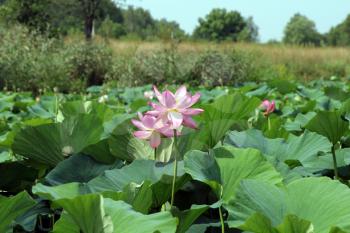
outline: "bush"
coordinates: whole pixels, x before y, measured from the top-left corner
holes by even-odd
[[[56,86],[67,85],[64,81],[69,74],[69,71],[65,65],[64,59],[61,55],[61,44],[53,39],[47,39],[34,33],[30,33],[27,29],[19,26],[15,26],[10,30],[1,31],[0,40],[0,84],[2,88],[6,86],[7,88],[15,90],[18,89],[35,91],[40,88],[44,88],[50,86]]]
[[[66,45],[62,42],[55,39],[50,39],[29,31],[25,27],[16,26],[9,30],[0,30],[0,88],[5,87],[10,90],[29,90],[35,93],[40,89],[51,89],[56,86],[62,92],[80,91],[91,85],[101,85],[104,81],[107,72],[111,69],[112,53],[106,46],[100,45],[81,43],[71,43]]]
[[[167,84],[177,84],[188,80],[184,80],[193,64],[192,60],[182,56],[178,53],[176,48],[173,44],[171,47],[160,51],[135,53],[128,56],[117,56],[113,63],[113,67],[108,76],[108,81],[112,81],[114,83],[118,83],[118,86],[134,86],[150,84],[162,85]]]
[[[234,51],[230,53],[226,53],[215,51],[209,51],[205,53],[198,57],[195,63],[188,76],[188,79],[191,85],[201,85],[209,87],[218,86],[225,86],[223,85],[232,86],[232,85],[236,86],[245,81],[250,81],[258,79],[256,69],[253,58],[250,54],[234,50]]]
[[[83,42],[84,43],[72,43],[66,46],[66,52],[65,56],[70,70],[70,80],[73,81],[83,83],[83,86],[86,87],[94,85],[101,85],[104,83],[107,73],[111,69],[112,65],[112,51],[102,44],[87,43]]]

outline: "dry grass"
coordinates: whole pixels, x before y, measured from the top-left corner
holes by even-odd
[[[303,47],[266,44],[235,43],[229,42],[218,43],[212,42],[186,42],[177,43],[177,51],[180,53],[198,53],[213,50],[225,52],[235,50],[243,51],[260,55],[268,59],[274,63],[296,62],[309,63],[319,63],[339,61],[350,63],[350,48],[342,47]],[[162,42],[158,41],[154,42],[140,41],[129,41],[110,39],[107,41],[98,36],[94,40],[99,43],[107,43],[109,47],[113,50],[115,54],[130,54],[150,52],[160,51],[165,49],[169,49],[172,45],[172,42]],[[77,39],[77,38],[65,38],[68,43]],[[82,38],[78,38],[80,41]]]
[[[264,76],[284,77],[295,78],[304,81],[321,78],[321,77],[328,78],[333,75],[344,77],[350,76],[350,48],[340,47],[306,47],[288,46],[277,44],[253,44],[225,42],[221,43],[209,42],[198,42],[186,41],[176,44],[169,42],[165,42],[157,41],[153,42],[141,41],[130,41],[110,39],[106,40],[100,37],[96,37],[95,40],[98,43],[104,43],[111,48],[116,57],[132,57],[136,55],[153,53],[159,51],[165,51],[174,48],[179,57],[185,60],[189,58],[191,60],[195,59],[206,51],[216,51],[224,53],[230,53],[235,50],[247,54],[253,58],[254,66],[267,75]],[[84,38],[69,38],[65,40],[68,42]],[[270,75],[271,71],[275,75]]]
[[[331,47],[301,47],[277,45],[252,44],[236,43],[222,43],[200,42],[183,42],[178,44],[178,51],[181,53],[185,53],[202,52],[207,50],[228,51],[235,49],[243,51],[254,52],[265,55],[273,61],[288,60],[309,60],[324,61],[337,60],[350,61],[350,48],[338,47],[339,48]],[[108,43],[111,48],[117,53],[128,53],[131,51],[136,52],[159,51],[170,47],[172,43],[166,42],[151,42],[129,41],[109,40]],[[97,39],[97,41],[101,41],[101,39]]]

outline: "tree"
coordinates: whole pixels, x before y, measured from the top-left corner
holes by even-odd
[[[331,28],[329,32],[326,35],[327,43],[328,45],[337,46],[349,46],[350,44],[350,15],[348,15],[346,19],[343,22],[336,26]]]
[[[178,23],[174,21],[167,21],[166,19],[162,19],[160,20],[156,20],[155,24],[156,36],[157,37],[164,40],[177,39],[183,39],[186,35],[185,31],[181,29]]]
[[[45,32],[48,26],[49,13],[45,11],[49,3],[47,0],[7,0],[1,3],[1,9],[2,7],[1,17],[9,24],[14,22],[18,22],[25,25],[30,29],[42,32]]]
[[[91,40],[94,32],[94,22],[96,18],[96,13],[100,3],[101,3],[101,0],[78,0],[80,3],[82,8],[84,19],[84,24],[85,26],[84,31],[86,40],[89,41]]]
[[[91,39],[95,23],[98,27],[107,17],[115,23],[122,23],[123,21],[122,11],[113,0],[5,0],[4,4],[1,5],[0,10],[1,17],[8,23],[18,22],[25,25],[34,30],[47,33],[54,36],[61,35],[65,35],[72,29],[81,31],[84,29],[87,39]]]
[[[238,38],[239,41],[252,42],[257,42],[258,40],[258,27],[254,22],[252,17],[250,17],[245,21],[246,23],[246,27],[239,33]]]
[[[321,34],[317,31],[315,23],[311,20],[304,16],[298,13],[297,12],[290,20],[286,26],[284,31],[284,35],[283,42],[287,44],[304,45],[314,45],[318,46],[321,44],[322,38]]]
[[[149,36],[153,36],[155,28],[155,21],[151,15],[149,11],[142,8],[135,8],[131,6],[130,6],[125,10],[123,11],[123,15],[124,25],[126,30],[128,34],[132,34],[142,39],[146,39]]]
[[[107,17],[105,20],[101,22],[99,27],[98,28],[98,33],[105,38],[118,38],[122,36],[126,35],[125,29],[123,25],[118,23],[114,22],[107,16]]]
[[[246,22],[239,12],[235,11],[227,11],[224,9],[213,9],[204,19],[202,18],[199,19],[199,24],[194,31],[193,35],[195,38],[213,40],[227,40],[238,41],[240,33],[246,28],[247,24]]]

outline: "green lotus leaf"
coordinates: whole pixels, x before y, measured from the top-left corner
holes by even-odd
[[[201,151],[191,151],[185,155],[185,171],[192,176],[193,179],[203,182],[209,185],[220,199],[222,199],[225,204],[235,198],[237,188],[238,188],[241,180],[246,179],[256,179],[266,181],[275,184],[279,184],[282,180],[281,176],[269,162],[263,157],[259,151],[252,149],[239,149],[237,148],[232,151],[233,153],[231,158],[214,157],[213,153],[209,154]]]
[[[337,181],[331,180],[328,178],[305,178],[294,181],[284,187],[278,187],[269,183],[257,180],[246,180],[242,181],[235,202],[228,206],[229,216],[229,226],[236,227],[244,226],[253,214],[259,213],[267,218],[271,223],[274,228],[282,223],[287,215],[293,215],[302,220],[304,226],[308,225],[304,221],[310,222],[313,226],[314,232],[327,233],[335,226],[340,227],[346,231],[350,231],[350,224],[348,220],[350,216],[350,191],[348,187]]]
[[[46,182],[52,185],[57,185],[74,182],[86,183],[96,177],[100,175],[106,170],[110,169],[118,165],[118,163],[110,165],[103,164],[99,163],[93,159],[88,156],[82,155],[74,155],[69,158],[59,163],[54,169],[49,172],[45,178]]]
[[[127,233],[131,232],[138,233],[168,232],[170,233],[174,232],[175,233],[178,220],[171,215],[170,212],[162,212],[149,215],[144,215],[133,210],[132,210],[131,206],[121,201],[113,201],[110,199],[105,199],[104,205],[107,213],[111,218],[114,225],[114,233]]]
[[[15,196],[9,198],[1,197],[0,200],[0,232],[6,232],[11,229],[11,225],[15,220],[18,217],[23,214],[37,203],[31,198],[27,192],[23,191]]]
[[[329,112],[325,111],[320,111],[322,112],[318,112],[316,116],[310,120],[308,124],[304,127],[307,129],[313,132],[315,132],[328,138],[333,144],[333,145],[337,144],[340,140],[349,130],[349,124],[347,121],[343,120],[342,115],[340,111]]]
[[[104,204],[104,200],[101,195],[93,194],[87,194],[78,196],[72,199],[61,199],[56,201],[56,204],[60,205],[69,215],[82,232],[87,233],[113,233],[114,226],[110,217],[105,213]]]
[[[294,161],[298,161],[302,164],[317,159],[317,154],[320,152],[327,152],[331,151],[331,144],[326,137],[317,134],[312,132],[306,131],[301,135],[299,136],[290,135],[287,140],[279,138],[273,139],[265,138],[261,132],[255,129],[251,129],[246,131],[241,132],[233,131],[229,133],[225,139],[225,144],[233,145],[234,146],[244,148],[253,148],[257,149],[263,153],[264,155],[273,157],[282,162],[294,160]]]
[[[55,166],[67,156],[78,153],[88,146],[99,142],[103,131],[102,123],[98,116],[94,115],[85,115],[81,114],[67,119],[66,119],[61,123],[56,123],[37,126],[32,127],[28,127],[20,131],[15,137],[12,148],[14,152],[25,157],[50,166]],[[94,124],[94,128],[90,126]]]

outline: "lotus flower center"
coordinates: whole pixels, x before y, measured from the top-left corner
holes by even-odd
[[[62,152],[63,156],[67,157],[68,156],[72,154],[73,154],[74,150],[72,146],[65,146],[62,148]]]

